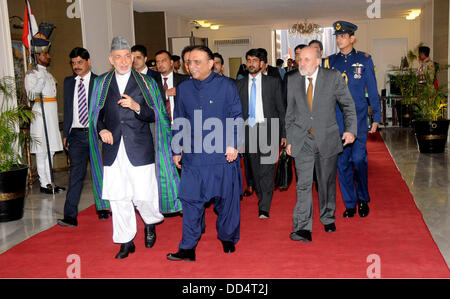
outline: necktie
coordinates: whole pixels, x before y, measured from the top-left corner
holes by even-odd
[[[166,91],[168,90],[168,86],[167,82],[168,78],[167,77],[162,79],[164,79],[164,81],[163,88],[165,92],[164,97],[166,98],[165,105],[167,112],[169,116],[169,119],[172,120],[171,111],[171,107],[169,98],[166,95]]]
[[[313,78],[309,77],[311,78],[308,78],[309,82],[309,85],[307,91],[307,99],[310,110],[312,111],[313,101],[313,89],[314,89],[312,81]],[[311,126],[310,131],[311,135],[315,135],[313,133],[312,127]]]
[[[80,78],[80,81],[78,87],[78,116],[80,124],[81,124],[85,127],[87,127],[88,123],[88,109],[87,104],[85,87],[82,78]]]
[[[248,123],[252,128],[256,123],[256,83],[255,85],[256,78],[253,78],[252,80],[253,82],[252,83],[250,95],[249,112],[249,118]]]

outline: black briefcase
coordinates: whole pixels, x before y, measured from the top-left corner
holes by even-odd
[[[275,180],[275,187],[279,188],[281,190],[289,189],[288,188],[292,180],[293,175],[292,164],[292,157],[291,157],[286,153],[286,149],[283,147],[281,151],[276,171]]]

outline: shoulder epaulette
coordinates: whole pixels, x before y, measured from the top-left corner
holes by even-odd
[[[328,68],[330,68],[329,61],[329,57],[326,57],[324,61],[324,68],[330,69]]]

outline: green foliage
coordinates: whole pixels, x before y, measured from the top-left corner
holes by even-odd
[[[392,70],[396,71],[396,75],[389,78],[391,83],[392,82],[398,86],[401,92],[402,99],[401,104],[412,104],[414,109],[414,115],[416,120],[433,121],[444,119],[447,105],[447,99],[448,89],[440,88],[436,88],[434,84],[435,74],[428,72],[420,76],[417,74],[417,70],[412,67],[415,61],[418,60],[418,48],[424,44],[420,43],[414,50],[410,50],[406,56],[402,58],[400,67],[394,67]],[[448,69],[449,65],[438,65],[436,72],[442,69]]]
[[[413,69],[408,68],[406,69],[397,69],[398,73],[394,76],[390,76],[390,81],[394,83],[400,90],[402,98],[402,104],[412,104],[414,100],[417,96],[419,88],[419,79],[416,73]]]
[[[445,89],[441,88],[436,89],[433,83],[434,80],[432,79],[430,74],[425,74],[425,81],[421,82],[417,94],[417,98],[414,102],[414,113],[417,120],[432,121],[436,121],[441,119],[445,119],[444,113],[447,106],[447,92]]]
[[[0,79],[0,158],[0,171],[8,171],[18,164],[23,163],[21,156],[18,149],[25,141],[28,136],[19,129],[20,125],[24,123],[29,123],[33,117],[33,113],[27,106],[17,106],[13,105],[15,86],[14,77],[4,77]]]

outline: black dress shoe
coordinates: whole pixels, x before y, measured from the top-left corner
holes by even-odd
[[[54,189],[55,193],[60,193],[66,190],[65,187],[62,187],[55,185],[53,189]]]
[[[221,241],[223,246],[223,249],[225,253],[233,253],[235,250],[235,246],[233,242],[231,241]]]
[[[364,201],[358,200],[358,213],[360,217],[365,217],[369,215],[369,211],[370,211],[368,204],[368,201]]]
[[[135,245],[133,241],[129,241],[131,242],[121,244],[120,250],[115,257],[117,259],[122,259],[128,257],[129,253],[134,253],[135,251]]]
[[[48,185],[46,188],[42,187],[40,187],[40,192],[42,193],[49,194],[53,194],[53,192],[54,194],[53,189],[51,185]]]
[[[349,218],[353,217],[356,212],[356,208],[347,208],[344,213],[343,216],[345,218]]]
[[[250,196],[252,195],[254,191],[252,187],[247,188],[243,193],[243,196],[246,197]]]
[[[176,253],[171,253],[167,254],[167,258],[168,260],[177,261],[183,260],[186,261],[195,261],[195,249],[178,249],[180,250]]]
[[[313,241],[312,240],[311,232],[307,230],[299,230],[295,232],[293,232],[290,234],[290,238],[295,241],[309,242]]]
[[[153,224],[149,225],[145,225],[145,247],[148,248],[152,248],[154,245],[156,241],[156,236],[155,225]]]
[[[109,216],[110,212],[107,210],[99,210],[98,213],[98,218],[101,220],[105,220],[109,218]]]
[[[261,210],[259,212],[259,219],[268,219],[269,217],[269,213]]]
[[[336,228],[335,223],[331,223],[331,224],[324,225],[324,230],[327,232],[335,232],[336,230]]]
[[[68,217],[64,217],[64,219],[58,219],[57,222],[58,225],[66,227],[77,227],[77,220],[73,218]]]

